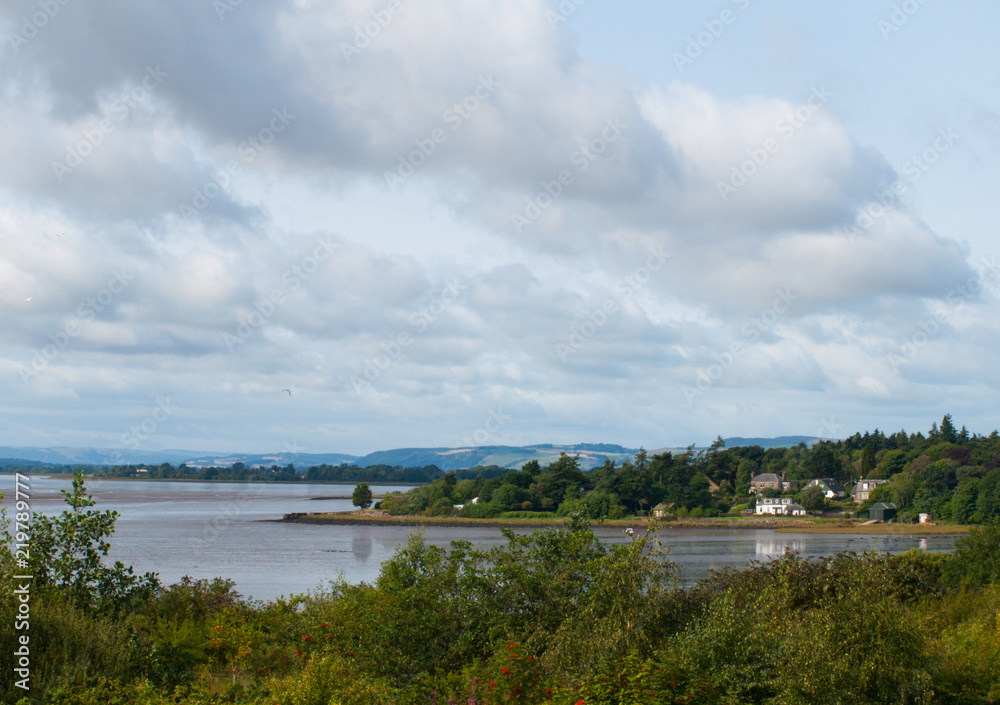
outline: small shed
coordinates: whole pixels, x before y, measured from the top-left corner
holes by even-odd
[[[891,502],[875,502],[869,509],[869,520],[888,521],[895,517],[897,512],[897,508],[895,504]]]

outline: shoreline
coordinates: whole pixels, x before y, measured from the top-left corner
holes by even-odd
[[[267,485],[324,485],[355,486],[361,482],[365,482],[372,486],[379,486],[422,487],[428,483],[387,482],[371,481],[333,481],[243,480],[215,479],[181,478],[160,478],[105,476],[84,475],[84,481],[168,482],[185,483],[189,482]],[[74,479],[75,473],[33,473],[29,476],[42,476],[53,479],[70,480]],[[317,497],[311,499],[351,499],[351,495],[331,497]]]
[[[763,518],[734,518],[678,519],[666,521],[651,520],[647,517],[633,517],[625,519],[607,520],[601,522],[591,522],[590,526],[650,528],[769,530],[784,533],[844,534],[859,535],[942,535],[967,533],[971,527],[955,525],[883,524],[863,526],[859,524],[841,521],[825,522],[815,520]],[[286,514],[276,522],[332,525],[425,526],[429,525],[462,527],[535,528],[558,528],[566,525],[565,518],[505,518],[477,519],[461,517],[433,517],[384,514],[375,510],[346,512],[315,512]]]

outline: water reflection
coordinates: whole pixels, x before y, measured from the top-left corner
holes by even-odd
[[[780,536],[760,539],[756,539],[756,555],[759,560],[766,560],[783,556],[786,552],[790,552],[804,554],[807,549],[807,543],[805,539],[786,539]]]
[[[372,554],[373,542],[369,532],[356,532],[352,538],[352,551],[355,557],[362,563],[367,563]]]

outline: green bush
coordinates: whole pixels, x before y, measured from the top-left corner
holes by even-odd
[[[139,643],[132,628],[136,619],[132,616],[116,617],[112,615],[95,613],[91,609],[78,605],[73,595],[51,589],[31,593],[30,636],[30,682],[33,693],[45,693],[82,684],[100,676],[115,679],[129,679],[139,677],[150,664],[150,652]],[[7,675],[0,686],[0,701],[14,704],[25,692],[13,685],[14,651],[20,647],[16,637],[25,633],[6,628],[0,631],[0,666]],[[12,593],[6,591],[0,602],[0,617],[5,625],[14,625],[15,604]]]
[[[951,566],[950,577],[956,582],[961,582],[968,585],[986,585],[1000,582],[1000,520],[995,520],[989,524],[973,527],[969,533],[957,539],[955,543],[955,559]]]
[[[499,515],[501,512],[489,503],[484,503],[480,502],[475,504],[470,503],[466,503],[460,513],[461,516],[471,518],[493,518]]]
[[[933,658],[935,669],[933,686],[939,702],[969,705],[1000,702],[1000,624],[997,617],[1000,612],[1000,586],[994,585],[987,589],[966,590],[945,599],[929,602],[925,607],[926,614],[920,616],[927,621],[935,636]]]

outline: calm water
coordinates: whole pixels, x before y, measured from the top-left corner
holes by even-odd
[[[175,582],[185,575],[200,578],[225,577],[235,580],[241,594],[264,600],[316,589],[341,575],[351,583],[375,581],[381,562],[390,557],[414,527],[305,525],[274,523],[288,512],[343,511],[354,509],[349,498],[354,485],[202,483],[90,480],[87,487],[100,509],[114,509],[120,513],[109,557],[134,567],[137,572],[157,571],[165,584]],[[915,547],[933,551],[952,549],[953,536],[876,537],[779,533],[770,530],[666,529],[659,535],[681,568],[684,581],[691,584],[714,569],[743,566],[752,560],[769,560],[789,550],[806,555],[829,555],[846,550],[860,552],[870,547],[895,554]],[[428,542],[446,547],[454,539],[466,539],[483,548],[505,542],[498,528],[429,527],[424,532]],[[71,481],[31,476],[31,510],[56,515],[65,508],[60,490],[71,489]],[[621,529],[596,526],[594,532],[609,543],[626,541]],[[0,474],[0,491],[6,492],[5,504],[12,503],[14,484],[13,475]],[[375,494],[409,487],[372,485]],[[344,499],[312,499],[340,495]]]

